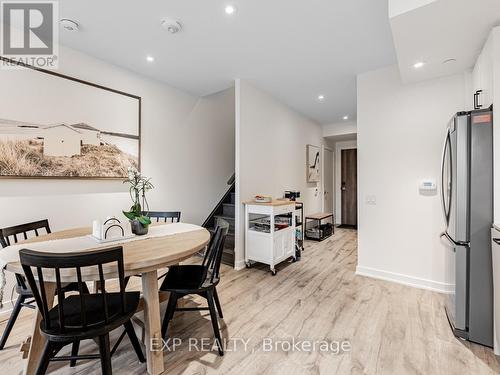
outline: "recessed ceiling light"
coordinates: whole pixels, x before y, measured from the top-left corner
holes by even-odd
[[[154,57],[152,56],[147,56],[146,59],[148,62],[154,62]]]
[[[417,62],[412,66],[416,69],[419,69],[423,67],[425,64],[424,62],[420,61],[418,62]]]
[[[231,5],[227,5],[225,8],[225,13],[229,15],[231,15],[235,13],[236,9],[235,7]]]
[[[348,120],[349,118],[348,114],[347,116],[346,114],[344,117],[343,115],[343,120]]]
[[[319,95],[318,98],[319,101],[324,101],[325,97],[324,95]]]
[[[59,21],[61,26],[66,30],[68,31],[75,32],[79,31],[79,27],[78,23],[74,21],[69,19],[64,18]]]

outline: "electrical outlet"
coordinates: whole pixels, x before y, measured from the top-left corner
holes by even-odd
[[[376,196],[374,195],[367,195],[365,201],[367,205],[376,205]]]

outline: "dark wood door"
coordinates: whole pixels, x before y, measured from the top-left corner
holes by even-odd
[[[357,149],[347,149],[341,151],[341,224],[357,226]]]

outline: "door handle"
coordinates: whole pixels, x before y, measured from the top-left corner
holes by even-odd
[[[474,95],[474,109],[481,109],[483,106],[479,102],[480,95],[483,93],[483,90],[477,90],[475,94]]]
[[[447,212],[446,204],[445,199],[445,181],[444,174],[446,159],[446,152],[449,145],[451,144],[450,139],[450,128],[448,128],[446,132],[445,142],[444,143],[442,152],[441,173],[441,198],[443,214],[446,222],[446,226],[448,226],[449,220],[449,211]],[[450,175],[450,182],[453,177],[451,167],[448,172]],[[448,198],[448,206],[451,202],[451,189]],[[451,149],[450,151],[450,158],[451,156]]]
[[[493,242],[494,242],[498,245],[500,245],[500,238],[493,238]]]
[[[449,235],[446,231],[440,234],[440,238],[443,239],[444,237],[447,241],[447,245],[450,247],[452,247],[456,252],[455,248],[456,246],[469,247],[471,243],[467,242],[459,241],[454,241]]]
[[[346,185],[345,181],[344,183],[343,181],[341,188],[342,191],[346,191],[347,190]]]
[[[440,236],[441,242],[446,246],[453,249],[454,253],[456,251],[455,248],[455,244],[454,242],[449,235],[445,232],[442,232]],[[446,243],[443,242],[443,238],[446,239]]]

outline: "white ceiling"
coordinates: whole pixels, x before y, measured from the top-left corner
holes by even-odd
[[[235,78],[247,79],[307,116],[321,123],[339,122],[346,113],[353,119],[356,114],[356,74],[391,64],[396,62],[388,15],[387,0],[233,0],[153,0],[143,1],[121,0],[60,0],[60,17],[74,19],[82,26],[79,33],[61,32],[61,43],[117,65],[159,80],[197,95],[205,95],[230,87]],[[160,27],[161,18],[169,16],[179,18],[184,26],[182,33],[171,35]],[[238,11],[232,16],[227,16],[223,10],[228,3],[235,5]],[[155,63],[145,62],[146,55],[154,55]],[[316,99],[320,93],[326,96],[322,104]]]
[[[390,21],[401,75],[404,83],[414,82],[462,72],[467,69],[473,67],[492,27],[500,24],[500,0],[389,0],[390,4],[391,17]],[[416,69],[412,66],[418,61],[426,62],[424,68]],[[456,62],[443,64],[444,60],[455,58]],[[406,11],[402,11],[401,6],[402,1],[406,2]],[[411,10],[410,2],[416,5]],[[393,3],[399,7],[392,6]]]

